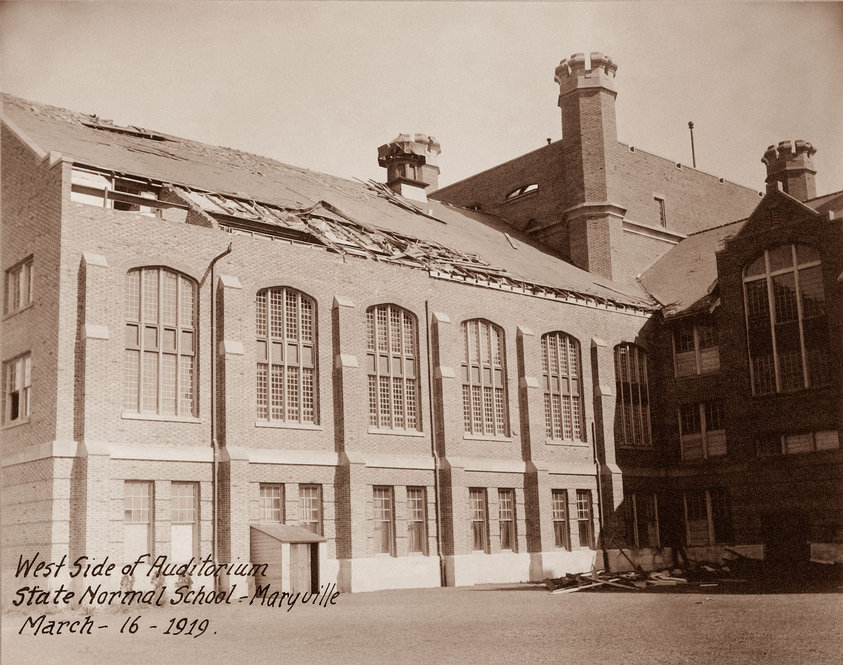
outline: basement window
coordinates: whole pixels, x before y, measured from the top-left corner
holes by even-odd
[[[505,201],[511,201],[531,193],[538,191],[539,187],[538,183],[530,183],[532,184],[525,185],[515,189],[508,193],[505,198]]]

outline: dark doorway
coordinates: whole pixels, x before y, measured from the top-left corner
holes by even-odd
[[[810,547],[808,541],[808,526],[807,517],[804,513],[783,511],[778,513],[762,515],[762,537],[765,547],[765,560],[773,564],[792,564],[808,560],[810,556]]]

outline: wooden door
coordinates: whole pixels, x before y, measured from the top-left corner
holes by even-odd
[[[293,593],[300,592],[304,593],[312,591],[312,569],[311,546],[309,543],[292,543],[290,546],[290,578],[291,590]]]

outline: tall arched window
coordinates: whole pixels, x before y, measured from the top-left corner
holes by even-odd
[[[617,445],[635,447],[650,447],[652,443],[650,420],[647,366],[646,352],[635,344],[623,343],[615,347],[616,408],[615,417],[615,440]]]
[[[129,270],[125,279],[126,334],[125,339],[125,385],[124,406],[127,411],[139,413],[179,416],[195,416],[195,363],[197,339],[196,330],[196,283],[182,274],[163,267],[146,267]]]
[[[583,415],[581,393],[581,375],[580,350],[578,341],[565,333],[555,332],[546,334],[541,338],[542,354],[542,367],[544,379],[544,406],[546,422],[546,434],[549,439],[566,440],[586,440],[583,424]]]
[[[367,309],[367,355],[369,414],[369,425],[379,428],[417,431],[422,428],[419,415],[418,360],[417,325],[415,316],[408,311],[395,305],[378,305]]]
[[[464,359],[462,364],[463,382],[464,425],[466,433],[487,436],[508,436],[506,400],[506,378],[504,348],[504,335],[502,329],[486,320],[475,319],[462,323],[462,330],[464,341]]]
[[[317,423],[315,321],[315,303],[311,298],[295,290],[283,286],[258,291],[256,299],[257,412],[258,419],[281,423],[312,424]]]
[[[815,248],[802,244],[787,244],[765,250],[745,268],[743,277],[752,388],[755,395],[796,390],[828,384],[831,378],[828,344],[828,336],[820,256]]]

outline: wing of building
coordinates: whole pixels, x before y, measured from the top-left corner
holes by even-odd
[[[767,191],[765,195],[618,142],[614,114],[616,64],[597,53],[565,59],[556,70],[564,138],[451,186],[437,189],[439,142],[423,134],[402,134],[377,149],[387,184],[344,180],[232,149],[212,146],[8,96],[2,98],[2,265],[5,277],[2,346],[3,582],[7,591],[28,582],[14,574],[20,557],[144,561],[136,588],[152,587],[146,564],[195,563],[194,578],[215,575],[220,586],[270,584],[281,590],[315,590],[334,581],[342,591],[532,580],[598,567],[628,568],[626,555],[645,567],[668,565],[677,548],[715,559],[729,548],[768,558],[843,560],[843,498],[841,494],[843,193],[816,197],[811,144],[782,142],[766,151]],[[246,564],[264,564],[264,576],[255,578]]]

